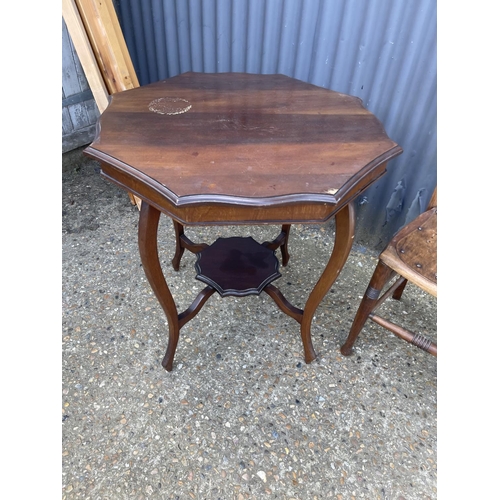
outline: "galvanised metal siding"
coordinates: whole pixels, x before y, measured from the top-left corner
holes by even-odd
[[[358,219],[357,242],[379,249],[407,221],[425,209],[437,181],[436,93],[437,77],[436,50],[436,0],[116,0],[116,7],[140,83],[146,84],[188,71],[211,72],[281,73],[320,86],[360,97],[367,108],[382,121],[389,136],[404,148],[404,153],[389,163],[387,174],[358,199],[357,215]]]

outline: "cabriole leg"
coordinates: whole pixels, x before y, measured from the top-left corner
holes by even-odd
[[[284,242],[281,244],[280,249],[282,257],[282,264],[284,267],[288,264],[290,256],[288,250],[288,242],[290,231],[291,225],[289,224],[286,224],[282,225],[282,233],[284,233],[285,237]]]
[[[184,234],[184,229],[183,225],[173,219],[174,230],[175,234],[175,254],[172,260],[172,265],[175,271],[179,271],[180,266],[180,262],[185,249],[181,244],[181,238]]]
[[[310,329],[313,316],[319,304],[333,284],[344,265],[348,257],[353,244],[355,224],[354,208],[350,202],[337,213],[335,218],[336,224],[336,230],[334,247],[330,258],[324,270],[307,301],[304,310],[301,325],[301,334],[304,347],[306,364],[317,358],[312,343]]]
[[[160,212],[155,208],[143,201],[141,207],[139,222],[139,248],[141,259],[146,276],[158,300],[164,311],[168,321],[169,333],[168,347],[164,358],[161,365],[168,371],[172,371],[173,360],[179,337],[179,332],[180,328],[179,323],[177,309],[165,279],[158,256],[157,241],[157,235]]]

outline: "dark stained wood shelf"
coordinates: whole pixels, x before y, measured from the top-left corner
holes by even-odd
[[[196,278],[215,289],[222,297],[231,296],[238,296],[259,295],[266,286],[281,276],[279,272],[279,262],[275,255],[274,251],[259,243],[251,237],[218,238],[214,243],[198,253],[195,268],[197,272]]]

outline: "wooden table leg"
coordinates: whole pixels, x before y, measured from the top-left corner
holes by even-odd
[[[139,223],[139,248],[141,259],[146,276],[167,317],[169,329],[169,340],[166,354],[161,365],[168,371],[172,370],[173,360],[179,337],[180,328],[188,321],[194,317],[214,291],[213,287],[208,287],[201,292],[190,308],[179,315],[174,301],[165,279],[158,256],[157,239],[157,234],[160,215],[160,211],[143,201],[141,207]],[[308,298],[303,311],[289,306],[283,299],[277,300],[278,304],[285,303],[285,312],[301,323],[301,335],[304,348],[306,364],[317,358],[313,347],[310,330],[313,316],[319,304],[333,284],[348,258],[353,243],[355,223],[354,210],[352,204],[348,204],[336,214],[336,231],[334,247],[330,258],[323,272]],[[180,223],[175,237],[182,237],[182,227]],[[276,300],[272,291],[266,290],[269,286],[264,290]]]
[[[141,259],[146,276],[154,292],[164,311],[168,321],[169,333],[168,347],[164,358],[161,365],[168,371],[172,370],[173,359],[179,337],[179,332],[180,328],[177,309],[174,301],[165,279],[158,256],[157,241],[157,232],[160,215],[160,211],[143,201],[140,212],[139,225],[139,248]]]
[[[289,224],[286,224],[282,225],[282,231],[285,235],[284,240],[280,247],[280,249],[282,256],[282,264],[283,266],[287,266],[290,256],[289,257],[288,246],[288,242],[290,231],[291,225]]]
[[[312,319],[319,304],[331,287],[342,269],[348,257],[353,244],[355,224],[355,217],[354,208],[350,202],[335,215],[336,226],[336,230],[334,247],[330,258],[323,272],[306,302],[301,323],[301,334],[304,347],[305,357],[306,364],[317,358],[312,344],[310,331]]]
[[[166,353],[161,365],[168,371],[172,370],[175,351],[178,343],[180,330],[185,324],[195,317],[209,298],[216,290],[212,287],[208,286],[199,293],[192,303],[186,310],[179,314],[177,308],[165,279],[158,255],[157,234],[160,215],[160,211],[143,201],[141,208],[139,222],[139,248],[141,259],[146,276],[167,318],[169,329],[169,339]],[[199,252],[208,245],[203,244],[199,245],[189,245],[185,248],[194,248]],[[182,236],[183,230],[175,234]]]
[[[173,219],[174,230],[175,234],[175,252],[174,256],[172,260],[172,265],[175,271],[179,271],[181,258],[184,252],[184,248],[181,244],[181,238],[184,234],[184,229],[183,225]]]

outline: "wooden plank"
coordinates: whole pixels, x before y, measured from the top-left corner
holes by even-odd
[[[140,86],[123,35],[114,7],[111,0],[76,0],[76,4],[87,33],[88,38],[92,47],[103,78],[110,94],[138,87]],[[130,201],[140,209],[142,200],[129,192]]]
[[[138,87],[139,83],[123,36],[115,10],[111,0],[75,0],[87,33],[88,37],[110,94]]]
[[[78,94],[89,88],[87,83],[80,78],[81,73],[84,73],[83,69],[77,55],[66,25],[63,18],[62,23],[62,86],[64,93],[63,98]]]
[[[62,108],[62,132],[63,138],[64,140],[64,136],[69,136],[74,130],[73,124],[69,112],[70,111],[66,108]]]
[[[102,77],[98,64],[87,36],[85,28],[80,17],[80,15],[74,0],[63,0],[62,5],[62,9],[63,15],[67,28],[80,61],[100,112],[102,113],[109,103],[109,94],[105,83]]]
[[[90,50],[93,56],[94,66],[88,70],[93,74],[97,69],[101,83],[108,94],[112,94],[140,86],[125,42],[112,0],[63,0],[63,13],[66,4],[66,9],[74,24],[78,24],[79,31],[75,31],[75,35],[86,39],[85,48]],[[129,192],[130,201],[140,209],[142,200]],[[102,113],[109,103],[109,95],[106,104],[102,109],[98,102],[99,111]],[[87,70],[82,61],[85,73],[92,88]],[[76,48],[76,46],[72,31],[68,28]],[[79,24],[74,18],[78,18]]]

